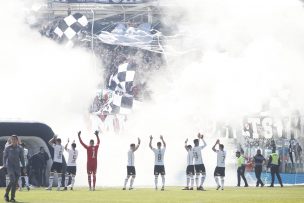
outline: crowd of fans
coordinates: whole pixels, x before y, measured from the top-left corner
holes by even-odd
[[[261,149],[263,156],[268,157],[271,153],[272,149],[276,148],[279,152],[279,154],[282,160],[281,171],[288,173],[295,173],[304,172],[304,168],[302,148],[301,146],[304,140],[301,139],[297,140],[293,138],[289,139],[283,138],[279,139],[275,139],[255,138],[245,137],[245,140],[243,144],[241,144],[241,148],[243,149],[248,160],[248,162],[251,162],[256,153],[257,149]],[[253,170],[249,164],[248,170]]]

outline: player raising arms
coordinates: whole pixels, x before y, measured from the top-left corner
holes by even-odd
[[[157,142],[157,149],[152,147],[152,142],[153,138],[151,134],[150,139],[150,141],[149,146],[154,153],[155,157],[154,176],[155,174],[155,190],[159,189],[158,188],[158,178],[159,174],[161,174],[162,180],[162,186],[161,190],[163,191],[164,190],[165,182],[165,173],[164,160],[164,156],[166,148],[166,144],[164,140],[162,135],[160,136],[161,142]],[[162,149],[162,144],[163,143],[163,147],[164,146]]]
[[[186,139],[185,144],[185,148],[187,152],[187,167],[186,171],[187,179],[187,186],[182,190],[193,190],[194,178],[193,178],[194,176],[194,172],[195,174],[194,170],[193,159],[193,152],[192,147],[191,145],[187,145],[188,139]],[[191,186],[189,189],[190,180],[191,178]]]
[[[96,180],[97,162],[97,157],[99,145],[100,144],[99,133],[98,131],[95,131],[94,135],[95,134],[97,138],[97,143],[98,144],[94,145],[94,140],[92,139],[91,138],[89,146],[83,143],[83,142],[80,136],[81,135],[81,131],[78,132],[78,137],[81,144],[87,151],[87,170],[88,178],[89,188],[90,192],[91,190],[95,191]],[[91,174],[93,177],[93,188],[92,190],[91,183]]]
[[[198,139],[195,139],[194,141],[193,154],[194,160],[194,164],[196,175],[195,181],[196,181],[197,190],[201,190],[204,191],[203,184],[205,180],[206,176],[206,172],[202,157],[201,150],[207,146],[207,145],[203,138],[203,134],[198,133]],[[203,142],[203,146],[199,146],[199,140],[200,138]],[[201,174],[201,182],[200,186],[198,185],[199,181],[199,177]]]
[[[73,187],[75,182],[76,170],[77,170],[76,165],[76,161],[78,157],[78,150],[76,150],[76,144],[74,140],[72,144],[71,145],[71,149],[68,148],[69,140],[68,138],[68,141],[66,145],[65,144],[65,149],[68,153],[69,154],[68,159],[66,172],[65,179],[65,185],[64,190],[68,190],[67,189],[68,182],[70,177],[71,179],[71,190],[73,190]]]
[[[52,190],[52,187],[54,178],[54,174],[56,173],[58,178],[58,182],[57,189],[59,192],[61,185],[62,178],[63,152],[64,148],[61,144],[61,139],[56,137],[58,136],[57,135],[53,135],[55,136],[50,140],[49,139],[49,143],[54,149],[54,153],[53,162],[49,178],[49,187],[45,189],[50,190]]]
[[[127,172],[127,176],[125,180],[123,190],[126,190],[126,186],[128,182],[128,178],[129,179],[131,175],[132,177],[130,181],[130,185],[129,190],[132,190],[133,188],[133,186],[134,180],[136,176],[136,172],[134,164],[134,152],[139,148],[141,140],[138,138],[138,143],[136,147],[135,144],[132,143],[130,146],[130,150],[128,152],[128,159]]]
[[[215,181],[217,184],[217,190],[221,188],[223,191],[224,189],[224,185],[225,169],[225,165],[226,151],[224,151],[224,145],[222,144],[220,144],[220,140],[217,140],[215,144],[212,149],[213,151],[217,153],[217,165],[215,169],[214,174]],[[216,145],[219,145],[219,150],[217,150],[215,149]],[[221,186],[219,183],[219,176],[221,180]]]

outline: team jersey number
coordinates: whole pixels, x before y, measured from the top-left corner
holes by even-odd
[[[72,158],[72,163],[75,163],[76,161],[77,156],[74,154]]]
[[[162,157],[161,154],[158,154],[158,161],[162,161]]]
[[[193,155],[196,161],[198,158],[198,153],[196,152],[194,152]]]
[[[95,150],[93,150],[92,153],[92,158],[95,159]]]
[[[221,163],[224,163],[225,161],[225,155],[222,155],[222,158]]]
[[[62,157],[62,151],[60,150],[57,157],[59,159],[63,158]]]

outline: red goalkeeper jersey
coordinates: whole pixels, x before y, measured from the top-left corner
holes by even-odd
[[[98,136],[97,137],[97,144],[94,146],[89,146],[83,143],[83,142],[80,136],[79,135],[79,139],[81,144],[87,151],[87,162],[90,163],[96,163],[97,161],[98,147],[99,149],[100,140]]]

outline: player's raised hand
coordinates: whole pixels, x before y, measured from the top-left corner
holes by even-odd
[[[79,137],[81,135],[81,131],[79,131],[78,134]]]
[[[68,144],[69,142],[69,137],[67,140]]]
[[[201,138],[201,134],[199,132],[198,135],[197,135],[199,139]]]
[[[217,138],[216,144],[220,144],[220,140],[218,139]]]
[[[160,139],[163,140],[163,136],[161,135],[160,134]]]
[[[150,134],[150,140],[154,139],[153,138],[152,134],[151,136]]]
[[[99,131],[97,130],[93,133],[97,136],[99,135]]]
[[[186,144],[188,141],[188,137],[185,141]]]
[[[138,139],[138,143],[139,145],[141,141],[139,137]]]
[[[203,139],[204,137],[204,135],[203,134],[199,134],[201,135],[200,138]]]

